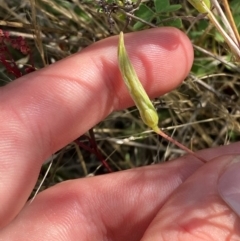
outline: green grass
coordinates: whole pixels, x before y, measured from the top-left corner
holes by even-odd
[[[188,34],[195,47],[195,60],[190,74],[183,84],[177,89],[154,100],[155,107],[157,107],[163,130],[180,142],[195,151],[200,149],[223,145],[240,140],[239,112],[240,74],[239,63],[217,30],[203,15],[199,15],[195,9],[185,1],[151,1],[144,0],[137,11],[131,12],[131,6],[126,6],[119,1],[115,1],[120,5],[115,5],[113,1],[105,1],[104,6],[99,6],[96,1],[38,0],[30,5],[28,1],[6,0],[0,6],[2,19],[0,28],[10,32],[10,36],[24,36],[32,50],[35,67],[39,69],[83,49],[97,41],[119,33],[122,30],[129,32],[151,28],[155,26],[176,26]],[[147,130],[145,125],[141,121],[135,106],[127,110],[113,113],[94,128],[94,133],[98,148],[107,160],[113,171],[124,170],[169,160],[184,154],[180,149],[164,140],[160,139],[153,133]],[[96,156],[71,143],[55,156],[53,164],[43,185],[42,189],[64,180],[106,173],[107,171]],[[232,13],[236,23],[240,23],[240,5],[239,0],[231,1]],[[0,65],[0,77],[2,85],[13,80],[12,76]],[[29,59],[20,55],[16,50],[12,52],[15,61],[23,66],[29,64]],[[49,163],[43,166],[37,185],[38,186],[46,171]],[[132,17],[129,24],[128,17]]]

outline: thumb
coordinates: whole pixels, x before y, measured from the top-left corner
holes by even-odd
[[[142,241],[151,240],[151,241],[170,240],[182,240],[186,241],[191,240],[199,241],[206,240],[239,240],[240,232],[239,228],[240,221],[239,217],[240,213],[240,178],[239,174],[240,166],[240,158],[233,155],[219,157],[211,161],[200,168],[179,187],[157,215],[144,235]]]
[[[233,159],[224,172],[220,177],[218,181],[218,189],[219,193],[222,198],[232,209],[240,218],[240,177],[239,173],[240,169],[240,157],[236,155]]]

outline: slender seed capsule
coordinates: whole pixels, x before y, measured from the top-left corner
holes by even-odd
[[[118,49],[118,61],[121,74],[131,96],[140,113],[142,119],[144,123],[148,126],[153,129],[157,128],[158,124],[158,115],[153,105],[146,92],[138,78],[138,77],[130,61],[127,53],[125,48],[123,34],[121,31],[120,35]]]
[[[211,7],[211,1],[209,0],[188,0],[189,3],[196,9],[201,13],[206,13],[206,11],[207,13],[206,8],[210,9]]]

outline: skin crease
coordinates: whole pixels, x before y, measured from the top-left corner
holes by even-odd
[[[48,156],[82,134],[112,112],[134,105],[120,76],[117,61],[117,51],[118,35],[99,42],[82,51],[46,68],[23,77],[0,89],[0,128],[1,132],[0,145],[1,156],[0,163],[1,168],[0,183],[1,202],[0,211],[0,241],[75,240],[111,240],[118,241],[129,240],[133,241],[158,240],[239,240],[239,218],[217,194],[217,180],[235,155],[239,155],[240,143],[201,151],[197,154],[209,162],[204,164],[190,155],[163,164],[133,169],[107,175],[64,182],[41,192],[31,204],[25,202],[34,186],[41,166]],[[161,95],[177,87],[189,72],[193,61],[193,50],[190,42],[184,34],[173,28],[160,28],[125,35],[125,42],[129,56],[144,87],[151,98]]]

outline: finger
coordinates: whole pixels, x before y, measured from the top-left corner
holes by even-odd
[[[234,142],[236,143],[232,143],[229,145],[222,146],[218,147],[215,147],[198,151],[197,154],[200,156],[204,157],[206,161],[211,160],[215,158],[219,157],[223,155],[236,155],[240,154],[240,142]]]
[[[130,96],[121,77],[118,67],[117,58],[117,49],[118,37],[116,36],[97,43],[78,54],[74,55],[46,68],[32,74],[23,77],[17,81],[5,87],[2,91],[0,99],[3,107],[3,115],[2,119],[8,119],[4,124],[7,126],[15,124],[20,130],[24,129],[24,137],[21,143],[38,143],[37,149],[45,150],[45,157],[76,138],[101,120],[114,110],[122,109],[133,104]],[[153,97],[161,95],[177,87],[183,80],[189,72],[192,62],[193,57],[191,44],[185,35],[178,30],[171,28],[164,28],[162,29],[154,29],[137,33],[126,35],[126,46],[130,56],[140,78],[149,94]]]
[[[52,153],[76,138],[111,112],[131,105],[132,101],[122,81],[117,65],[117,45],[118,39],[116,36],[95,44],[78,54],[72,56],[46,68],[25,76],[1,89],[0,100],[0,108],[1,112],[0,119],[1,136],[0,143],[1,158],[0,163],[1,167],[0,188],[1,195],[0,226],[5,224],[11,220],[24,203],[34,184],[42,162]],[[183,80],[190,68],[193,56],[191,44],[185,35],[178,30],[171,28],[154,29],[133,34],[126,35],[126,46],[133,63],[141,80],[149,93],[153,97],[164,93],[174,88]]]
[[[26,205],[23,210],[13,222],[0,233],[0,237],[4,240],[18,240],[19,235],[25,240],[31,240],[32,236],[37,240],[44,240],[43,234],[49,237],[52,235],[58,240],[85,240],[89,237],[93,240],[139,240],[152,220],[175,190],[190,176],[204,164],[196,160],[190,159],[190,155],[177,160],[159,165],[145,167],[98,177],[81,179],[74,181],[62,183],[39,194],[36,198],[30,205]],[[216,156],[224,153],[235,153],[238,145],[235,144],[224,147],[212,149]],[[210,152],[206,149],[206,157],[202,151],[202,157],[206,159]]]
[[[238,240],[239,238],[240,232],[238,228],[240,221],[239,217],[230,209],[219,195],[218,186],[219,179],[231,163],[235,162],[236,156],[230,155],[219,157],[202,166],[191,176],[172,194],[172,198],[170,198],[157,215],[144,235],[142,241],[152,240],[150,241],[173,240],[182,240],[186,241],[191,240],[199,241],[206,240]]]
[[[203,163],[193,162],[189,165],[184,160],[171,162],[161,165],[151,166],[97,177],[81,179],[62,183],[40,193],[31,204],[27,204],[14,220],[4,229],[0,233],[0,240],[19,240],[19,236],[23,241],[34,240],[56,240],[61,241],[90,240],[107,240],[121,241],[126,240],[136,241],[140,239],[153,218],[171,193],[176,188],[193,172]],[[183,168],[183,163],[185,163],[185,168]]]

